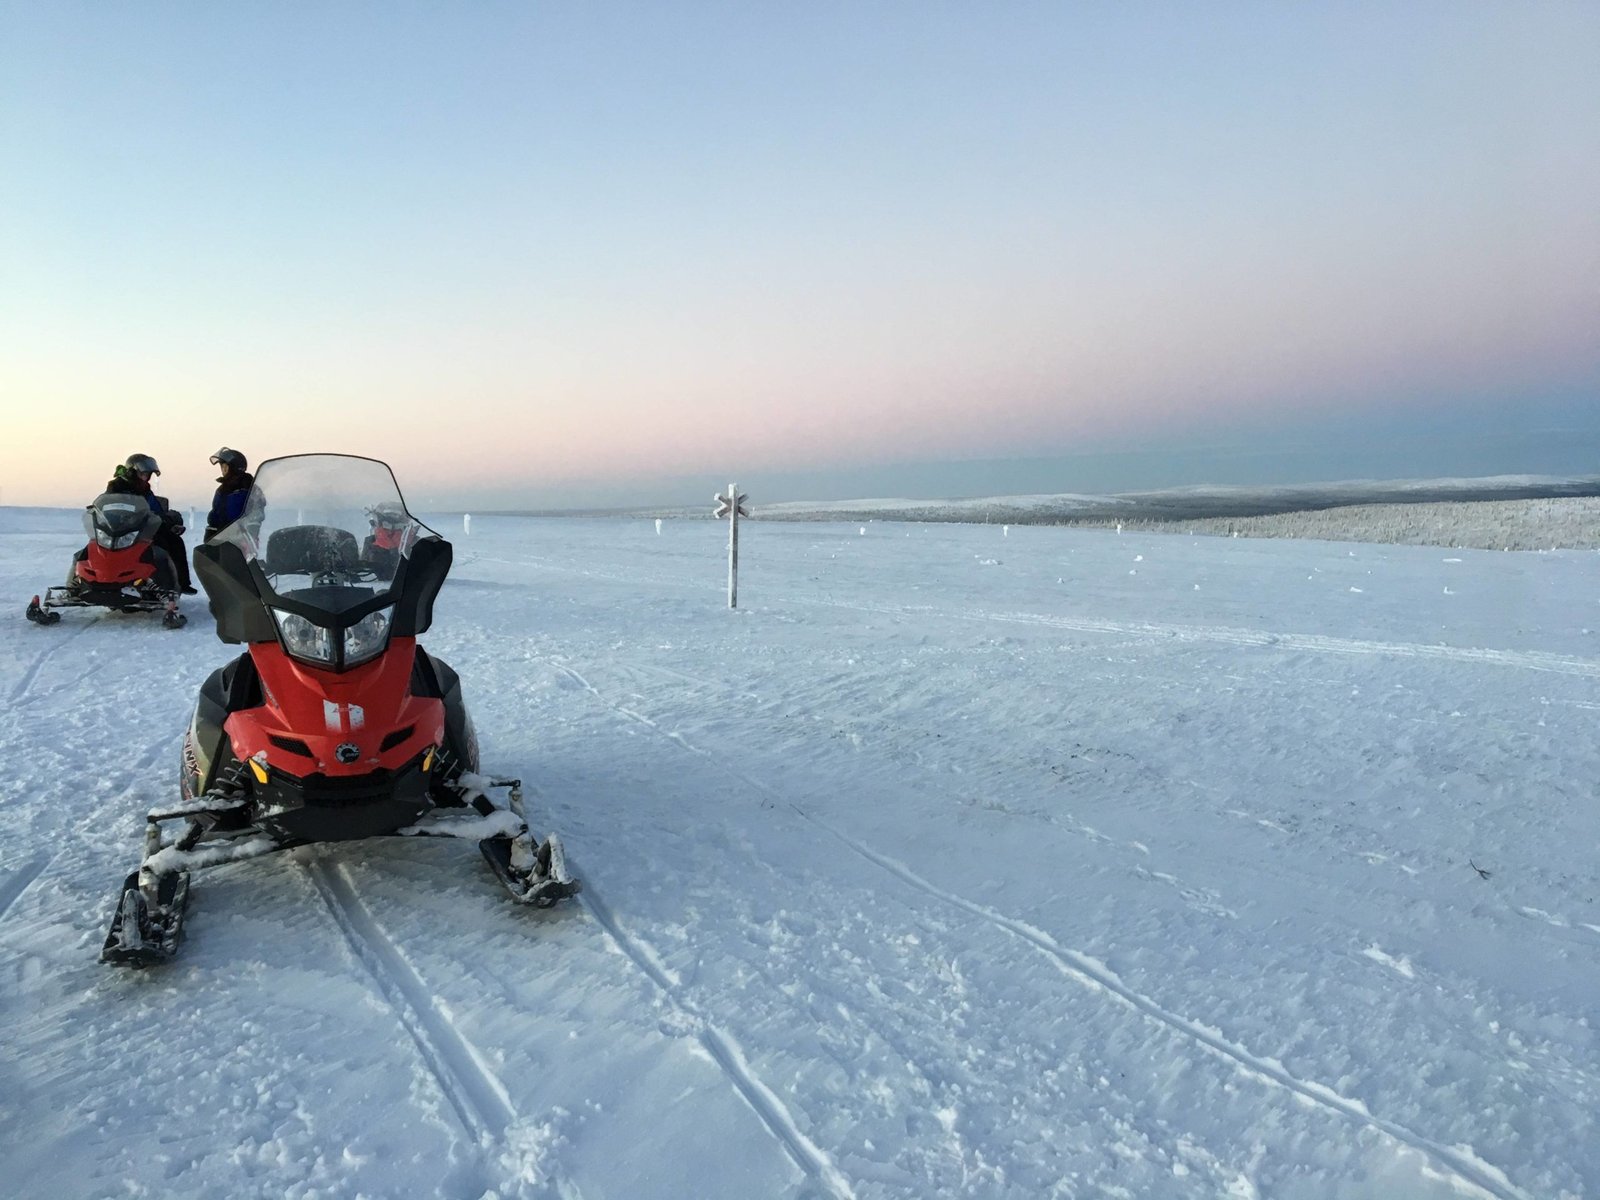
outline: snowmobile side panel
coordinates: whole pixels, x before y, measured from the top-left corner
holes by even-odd
[[[261,684],[252,659],[247,655],[241,655],[228,665],[213,672],[203,684],[182,752],[181,792],[186,800],[192,800],[216,788],[221,780],[240,765],[226,738],[225,723],[231,713],[259,706],[264,701]]]
[[[459,677],[447,663],[425,651],[419,646],[416,653],[410,688],[414,695],[436,697],[444,703],[445,725],[442,749],[446,770],[443,781],[448,783],[463,772],[476,773],[479,769],[479,750],[474,726],[463,699]]]

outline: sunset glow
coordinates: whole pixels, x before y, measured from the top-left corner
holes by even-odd
[[[1520,412],[1600,430],[1600,9],[1584,5],[1444,3],[1304,9],[1297,6],[604,6],[359,7],[8,6],[0,49],[4,287],[0,291],[0,392],[16,455],[0,486],[0,504],[81,505],[130,451],[154,453],[178,503],[210,493],[209,453],[226,443],[251,455],[330,449],[389,458],[409,489],[440,503],[502,502],[571,487],[645,503],[649,479],[1053,453],[1258,433],[1343,413],[1422,414],[1450,429]]]

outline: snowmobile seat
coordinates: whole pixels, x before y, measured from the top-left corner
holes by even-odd
[[[360,570],[358,543],[353,533],[342,528],[319,525],[298,525],[275,530],[267,540],[265,569],[272,574],[317,574],[327,572],[352,574]]]

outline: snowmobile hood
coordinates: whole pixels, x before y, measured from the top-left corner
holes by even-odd
[[[143,498],[135,495],[107,492],[97,497],[84,511],[83,522],[88,536],[100,547],[113,550],[127,549],[137,543],[151,540],[160,525],[160,519]]]

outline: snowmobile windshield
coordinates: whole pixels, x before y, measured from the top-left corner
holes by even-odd
[[[354,456],[315,454],[268,460],[258,469],[242,517],[217,535],[215,541],[236,544],[254,569],[257,590],[273,616],[280,642],[291,656],[314,665],[343,669],[376,658],[387,645],[396,602],[406,582],[406,565],[419,541],[438,537],[409,513],[389,466],[379,461]]]
[[[85,509],[83,520],[86,531],[92,540],[102,548],[114,550],[126,549],[152,536],[159,519],[142,497],[116,493],[104,493]]]

